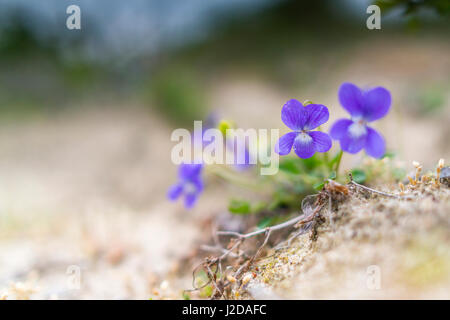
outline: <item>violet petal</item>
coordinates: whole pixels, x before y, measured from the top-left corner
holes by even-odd
[[[345,136],[347,132],[348,128],[353,122],[352,120],[348,119],[340,119],[335,122],[331,128],[330,133],[330,135],[333,139],[338,140]]]
[[[290,153],[294,142],[294,140],[296,137],[297,133],[293,132],[288,132],[290,133],[285,134],[280,138],[275,146],[275,152],[281,155],[286,155]]]
[[[198,193],[189,193],[185,195],[184,202],[185,208],[189,209],[193,207],[195,204],[198,198]]]
[[[365,150],[367,154],[375,158],[381,158],[385,153],[385,141],[383,137],[374,129],[369,127],[367,127],[368,132],[366,140]]]
[[[310,104],[306,106],[305,105],[305,109],[308,114],[308,119],[306,123],[305,124],[304,129],[308,130],[312,130],[327,122],[329,118],[329,112],[327,107],[323,105],[317,104]]]
[[[363,125],[354,122],[354,123],[349,126],[346,133],[340,140],[340,145],[342,150],[346,152],[354,154],[359,152],[365,147],[367,134],[367,127]]]
[[[382,87],[377,87],[367,91],[363,93],[364,101],[363,110],[364,108],[363,115],[365,120],[370,121],[374,121],[379,119],[385,116],[389,111],[391,104],[391,96],[389,91]]]
[[[177,183],[169,188],[167,195],[167,198],[172,201],[174,201],[179,198],[179,197],[182,193],[183,189],[183,185],[181,183]]]
[[[316,150],[314,145],[313,138],[307,133],[301,133],[296,135],[296,137],[294,141],[293,148],[295,153],[301,158],[309,158],[313,156]]]
[[[189,180],[193,179],[198,176],[201,172],[203,165],[204,164],[184,164],[184,163],[180,165],[178,173],[180,179],[185,180]]]
[[[308,134],[312,137],[315,149],[318,152],[326,152],[331,148],[332,144],[331,137],[330,139],[329,135],[323,132],[319,131],[312,131]]]
[[[350,115],[355,117],[363,115],[363,95],[361,90],[355,85],[351,83],[343,83],[339,89],[338,95],[340,103],[343,107],[345,109],[350,113]]]
[[[305,124],[308,119],[308,114],[303,106],[300,102],[295,99],[290,99],[292,100],[287,101],[283,107],[281,113],[281,118],[284,124],[288,127],[293,130],[301,130]]]

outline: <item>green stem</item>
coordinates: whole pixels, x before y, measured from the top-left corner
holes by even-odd
[[[324,170],[324,174],[325,176],[329,176],[332,170],[329,159],[328,151],[323,154],[323,161],[322,166]]]
[[[254,191],[260,192],[264,190],[264,186],[259,183],[255,183],[252,181],[248,179],[242,178],[239,176],[224,168],[222,168],[218,166],[208,166],[207,168],[209,172],[227,181],[240,186],[248,189],[252,189]]]
[[[335,172],[336,170],[336,179],[338,178],[338,174],[341,161],[342,155],[343,155],[343,151],[341,150],[340,149],[336,163]]]
[[[323,156],[324,158],[324,162],[325,160],[326,165],[329,165],[329,157],[328,152],[325,152]]]
[[[324,173],[327,177],[330,173],[330,170],[332,170],[332,168],[330,168],[329,157],[328,152],[324,152],[326,153],[323,153],[323,159],[322,166],[324,170]],[[321,126],[320,125],[317,129],[318,131],[322,131],[321,128]],[[305,100],[305,102],[304,105],[306,102]]]

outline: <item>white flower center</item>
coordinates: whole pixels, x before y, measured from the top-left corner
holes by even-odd
[[[349,126],[348,131],[353,138],[358,138],[367,134],[367,129],[364,121],[360,120],[356,122],[355,122]]]
[[[297,135],[296,140],[297,140],[302,144],[310,144],[312,141],[312,137],[308,134],[306,132],[302,132]]]
[[[196,191],[197,190],[195,185],[193,183],[189,182],[187,182],[186,184],[185,182],[183,189],[186,194],[194,194]]]

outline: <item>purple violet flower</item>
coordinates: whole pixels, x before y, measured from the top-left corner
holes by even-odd
[[[313,156],[315,152],[326,152],[332,147],[332,141],[328,134],[320,131],[309,131],[318,127],[328,121],[329,117],[329,112],[326,106],[318,104],[311,104],[304,106],[297,100],[291,99],[282,107],[281,118],[283,123],[294,131],[283,135],[275,146],[275,152],[281,155],[286,155],[290,153],[292,148],[299,158],[309,158]]]
[[[381,158],[385,153],[385,140],[376,130],[368,126],[368,123],[379,119],[385,116],[389,111],[391,104],[391,96],[389,91],[382,87],[378,87],[367,90],[362,90],[352,83],[343,83],[340,88],[338,94],[340,102],[344,109],[350,113],[352,119],[341,119],[336,121],[330,130],[330,134],[333,139],[340,141],[341,149],[346,152],[354,154],[359,152],[364,148],[367,154],[375,158]]]
[[[203,164],[180,164],[178,172],[178,183],[169,188],[167,196],[169,200],[174,201],[178,199],[184,193],[184,206],[188,209],[192,208],[195,204],[197,200],[199,195],[203,190],[203,182],[201,178],[202,168],[203,170]]]

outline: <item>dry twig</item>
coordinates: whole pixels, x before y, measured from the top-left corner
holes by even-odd
[[[392,198],[401,199],[406,199],[410,197],[401,196],[373,189],[366,186],[360,184],[354,181],[351,173],[349,173],[349,177],[350,181],[349,184],[352,184],[360,188],[368,191],[374,193],[388,197]]]

